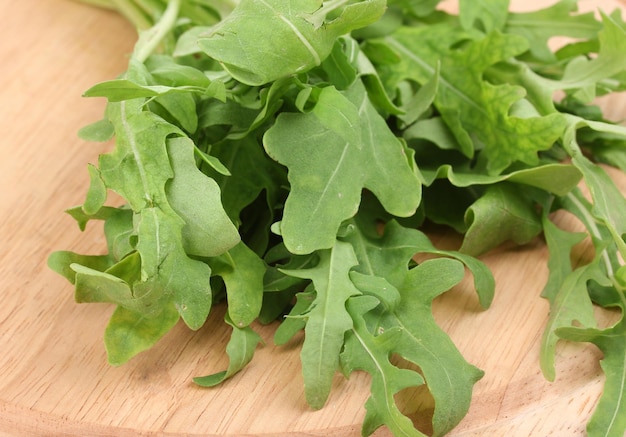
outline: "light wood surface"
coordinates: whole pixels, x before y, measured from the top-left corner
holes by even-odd
[[[298,342],[279,348],[272,345],[273,326],[257,327],[265,341],[248,369],[216,389],[194,387],[191,377],[223,370],[228,363],[224,350],[229,332],[222,320],[223,308],[216,308],[206,326],[193,333],[180,324],[154,348],[119,368],[108,366],[101,337],[113,307],[102,304],[79,305],[74,303],[72,286],[46,267],[46,258],[52,250],[69,249],[84,253],[101,253],[105,247],[100,227],[91,225],[83,234],[62,210],[82,202],[88,182],[86,166],[112,145],[86,143],[76,138],[77,129],[101,117],[104,101],[81,98],[81,92],[99,81],[111,79],[123,71],[136,34],[120,16],[67,0],[0,1],[0,135],[0,435],[15,436],[63,435],[72,436],[195,436],[359,436],[370,379],[362,373],[345,380],[339,375],[327,406],[319,411],[311,411],[304,401]],[[492,309],[481,311],[469,284],[460,286],[436,301],[435,316],[469,361],[487,373],[476,385],[471,411],[451,436],[583,436],[584,426],[597,401],[603,380],[598,361],[601,353],[593,346],[564,344],[558,349],[556,382],[548,383],[540,373],[538,362],[539,341],[548,313],[548,302],[538,297],[547,275],[547,252],[539,239],[528,247],[498,250],[484,257],[496,276],[497,290]],[[626,117],[626,99],[623,95],[605,104],[614,117]],[[587,9],[599,4],[608,11],[620,4],[608,0],[580,3]],[[433,237],[443,246],[455,243],[447,235]],[[523,1],[518,6],[538,5],[542,1]],[[602,314],[601,321],[609,323],[612,315]],[[388,436],[383,428],[375,436]],[[403,393],[406,399],[420,393]]]

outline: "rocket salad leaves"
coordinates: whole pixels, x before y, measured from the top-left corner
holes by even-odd
[[[436,402],[431,424],[434,435],[445,435],[467,414],[473,386],[483,372],[465,360],[431,315],[432,300],[458,283],[469,269],[482,307],[490,306],[495,283],[487,267],[476,257],[509,240],[521,245],[542,234],[548,247],[550,276],[542,293],[552,307],[542,343],[541,367],[547,379],[554,379],[555,344],[560,339],[595,343],[604,353],[605,391],[587,428],[590,436],[622,436],[626,430],[626,322],[600,330],[592,312],[594,305],[626,311],[626,199],[598,162],[626,170],[626,126],[605,119],[593,98],[626,89],[626,27],[619,10],[596,16],[577,13],[575,0],[564,0],[536,12],[513,13],[506,0],[489,4],[460,0],[458,15],[442,11],[437,0],[151,0],[83,0],[120,11],[140,33],[124,74],[88,89],[84,95],[109,99],[103,119],[79,131],[84,138],[101,141],[115,137],[115,147],[87,169],[91,180],[84,204],[68,210],[83,229],[90,220],[103,220],[108,254],[83,255],[68,251],[53,252],[48,264],[74,284],[77,302],[110,302],[117,307],[104,334],[109,361],[118,366],[154,344],[181,319],[192,330],[203,325],[216,302],[227,302],[225,321],[233,330],[226,351],[231,361],[226,371],[196,378],[197,384],[212,387],[246,367],[260,341],[252,323],[280,321],[274,341],[282,345],[303,329],[301,356],[306,398],[312,409],[325,406],[335,372],[367,371],[373,378],[362,431],[364,436],[385,425],[397,436],[424,436],[396,405],[394,395],[402,389],[426,384]],[[464,236],[459,250],[443,251],[432,245],[421,226],[429,221],[451,227]],[[596,254],[586,265],[571,265],[569,253],[587,235]],[[574,214],[586,231],[575,233],[558,228],[550,218],[560,209]],[[125,198],[123,206],[107,206],[109,190]],[[572,40],[556,51],[547,42],[558,35]]]

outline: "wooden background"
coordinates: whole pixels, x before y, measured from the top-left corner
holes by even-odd
[[[111,145],[86,143],[76,137],[77,129],[100,118],[105,104],[101,99],[83,99],[80,94],[95,83],[112,78],[123,71],[135,39],[134,31],[120,16],[67,0],[4,0],[0,2],[0,136],[0,435],[141,436],[357,436],[364,416],[363,404],[368,396],[368,375],[358,373],[346,381],[339,375],[327,406],[320,411],[311,411],[304,401],[297,342],[281,349],[272,345],[273,326],[257,328],[266,342],[247,369],[215,390],[195,387],[190,378],[225,369],[228,359],[223,351],[229,332],[222,321],[223,308],[216,308],[205,328],[193,333],[180,324],[154,348],[119,368],[108,366],[101,337],[113,307],[103,304],[75,305],[72,286],[47,268],[46,259],[52,250],[69,249],[84,253],[101,253],[104,245],[100,227],[92,225],[83,234],[62,210],[82,202],[89,182],[86,167]],[[603,380],[598,361],[601,353],[593,346],[564,344],[558,349],[556,382],[548,383],[540,373],[538,362],[539,341],[548,313],[548,303],[538,296],[547,277],[546,250],[539,240],[525,247],[495,251],[484,258],[496,275],[497,291],[491,310],[481,311],[469,286],[460,286],[436,301],[435,318],[454,340],[468,361],[487,372],[476,386],[471,411],[451,436],[583,436],[584,426],[597,401]],[[602,102],[614,118],[626,118],[626,96]],[[580,1],[582,9],[621,7],[616,0]],[[531,9],[544,1],[513,1],[513,7]],[[453,243],[449,236],[433,236],[443,246]],[[601,315],[602,323],[609,323],[615,315]],[[402,393],[401,398],[410,398],[417,393]],[[382,428],[375,436],[388,436]]]

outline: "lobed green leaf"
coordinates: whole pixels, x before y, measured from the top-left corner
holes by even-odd
[[[257,346],[262,340],[260,336],[249,326],[241,327],[230,319],[227,314],[224,321],[232,327],[231,336],[226,348],[226,352],[229,358],[229,364],[226,370],[213,374],[200,377],[194,377],[193,381],[197,384],[204,387],[212,387],[220,384],[225,380],[230,378],[244,368],[252,359]]]
[[[316,295],[306,316],[305,337],[301,352],[301,357],[307,403],[313,408],[318,409],[323,407],[330,393],[333,377],[339,366],[339,355],[343,346],[345,332],[352,328],[353,320],[346,310],[346,302],[349,297],[361,294],[351,281],[349,275],[350,269],[358,263],[350,244],[338,241],[332,249],[320,252],[320,263],[311,269],[284,271],[289,275],[312,280]]]
[[[389,129],[384,120],[369,102],[363,86],[357,83],[344,94],[332,87],[322,88],[317,104],[310,113],[281,113],[274,124],[264,135],[264,144],[268,154],[288,167],[291,187],[280,226],[280,232],[288,249],[295,254],[309,253],[315,250],[332,247],[340,224],[355,214],[359,206],[362,188],[366,188],[374,192],[389,212],[401,216],[409,216],[414,213],[420,201],[421,188],[419,180],[409,165],[401,143]],[[310,217],[324,217],[312,221]]]
[[[365,0],[347,5],[336,18],[326,21],[324,3],[318,0],[242,0],[231,14],[219,23],[211,28],[209,34],[198,39],[198,43],[203,51],[211,57],[221,62],[225,69],[237,80],[250,85],[261,85],[291,75],[305,72],[321,64],[331,52],[337,37],[376,21],[384,12],[385,4],[384,0]]]

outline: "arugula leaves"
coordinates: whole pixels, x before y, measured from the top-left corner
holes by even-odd
[[[314,250],[328,248],[332,246],[341,223],[355,215],[359,205],[361,192],[364,188],[371,190],[390,213],[400,217],[413,216],[419,204],[421,191],[420,182],[407,159],[402,143],[392,132],[367,98],[366,92],[361,83],[357,83],[343,94],[332,87],[324,87],[320,92],[313,109],[303,114],[281,113],[274,124],[264,135],[264,145],[269,156],[286,166],[289,170],[290,192],[284,208],[280,231],[286,246],[293,253],[308,253]],[[322,217],[316,221],[310,217]]]
[[[319,0],[284,0],[280,1],[250,0],[242,0],[233,12],[212,28],[208,35],[199,38],[198,43],[203,52],[220,62],[233,78],[250,85],[262,85],[293,74],[306,71],[321,64],[330,53],[337,38],[355,29],[363,27],[376,21],[384,13],[385,5],[384,0],[367,0],[351,3],[344,1],[323,2]],[[338,16],[327,21],[328,16],[336,12],[339,7],[340,11]]]
[[[140,32],[124,75],[93,86],[84,95],[108,98],[104,118],[80,130],[82,137],[100,142],[115,138],[115,147],[88,168],[90,182],[83,205],[67,210],[83,230],[91,220],[103,220],[108,254],[83,255],[68,251],[53,252],[48,265],[74,284],[76,302],[108,302],[116,306],[104,335],[109,362],[118,366],[150,347],[182,319],[191,330],[200,328],[217,302],[227,303],[225,322],[233,329],[226,351],[231,363],[226,370],[193,379],[201,386],[214,386],[245,368],[260,341],[254,324],[280,322],[273,341],[282,345],[304,330],[301,356],[306,398],[312,408],[323,408],[336,372],[366,371],[372,376],[362,433],[367,436],[383,425],[395,435],[424,435],[403,412],[395,397],[401,390],[426,384],[436,404],[431,418],[434,435],[444,435],[467,414],[474,385],[483,372],[467,362],[432,317],[431,301],[459,283],[468,269],[482,306],[488,308],[495,291],[494,278],[478,256],[507,241],[523,244],[542,236],[548,246],[550,275],[542,294],[551,304],[539,363],[547,379],[555,379],[555,346],[560,339],[595,343],[603,352],[607,385],[588,427],[590,436],[621,436],[626,430],[624,403],[626,280],[626,199],[597,161],[625,170],[626,127],[606,120],[592,101],[597,96],[626,89],[626,25],[618,13],[577,14],[575,0],[564,0],[544,9],[521,14],[508,11],[508,1],[486,3],[461,1],[456,15],[437,10],[438,1],[318,0],[164,1],[98,0],[96,4],[119,10]],[[459,250],[438,250],[420,229],[428,221],[448,225],[464,236]],[[623,318],[611,328],[598,329],[593,305],[621,310]],[[586,265],[572,265],[569,252],[587,236],[595,252]],[[582,232],[560,230],[551,219],[556,211],[568,211],[580,220]],[[556,51],[550,50],[547,40],[561,36],[577,38]],[[107,205],[109,190],[124,198],[124,205]]]

